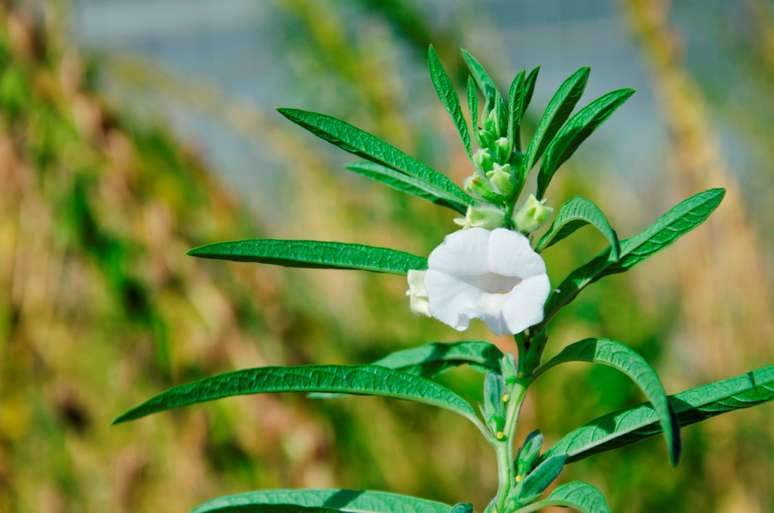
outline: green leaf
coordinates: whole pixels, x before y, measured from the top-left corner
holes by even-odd
[[[322,241],[266,239],[251,239],[238,241],[212,243],[189,250],[188,255],[205,258],[250,262],[255,262],[293,267],[344,269],[353,269],[384,273],[405,274],[412,269],[425,269],[427,265],[426,259],[421,257],[393,249],[346,243]]]
[[[220,497],[206,502],[195,508],[191,513],[233,513],[251,511],[260,511],[256,508],[263,506],[292,505],[310,508],[330,508],[334,510],[355,513],[450,513],[451,507],[444,503],[397,494],[378,491],[338,489],[278,489],[253,491]]]
[[[371,364],[417,375],[428,378],[432,378],[450,369],[467,364],[477,370],[485,373],[489,371],[500,373],[500,363],[503,353],[493,344],[483,341],[461,341],[453,343],[431,343],[391,353]],[[323,394],[317,393],[308,395],[316,399],[331,399],[341,396],[337,394]]]
[[[520,475],[526,475],[532,468],[533,464],[539,455],[544,439],[543,435],[538,429],[529,433],[518,453],[517,460],[517,473]]]
[[[515,513],[531,513],[550,506],[556,506],[573,508],[582,513],[611,513],[604,497],[598,489],[590,484],[579,481],[573,481],[557,487],[546,499],[531,504],[516,511]]]
[[[471,75],[468,75],[467,82],[467,101],[471,119],[471,128],[478,142],[478,125],[479,121],[478,106],[478,94],[474,80]]]
[[[544,459],[532,472],[528,474],[523,483],[520,493],[520,500],[524,502],[530,502],[547,488],[560,474],[565,462],[566,456],[559,454]]]
[[[571,273],[556,287],[549,297],[545,309],[544,324],[564,306],[574,299],[585,287],[606,276],[626,271],[638,264],[657,252],[667,247],[679,238],[704,222],[720,203],[725,193],[724,189],[717,188],[705,191],[682,201],[660,217],[645,231],[620,243],[620,255],[615,259],[610,249],[605,250],[596,257]]]
[[[472,513],[474,512],[472,503],[456,503],[452,508],[451,513]]]
[[[466,121],[462,112],[456,91],[434,48],[431,44],[428,49],[428,60],[430,75],[435,90],[439,99],[450,116],[464,145],[467,154],[470,158],[472,155],[470,136]]]
[[[430,343],[420,346],[394,352],[372,363],[374,365],[431,378],[451,368],[467,364],[478,370],[499,373],[502,353],[496,346],[488,342],[480,341],[461,341],[453,343]]]
[[[473,204],[474,200],[452,181],[448,177],[433,169],[379,138],[346,122],[327,115],[303,110],[287,108],[281,108],[277,110],[289,120],[308,130],[319,137],[351,153],[366,159],[392,168],[405,174],[412,176],[448,193],[464,204]]]
[[[547,188],[556,171],[566,160],[570,158],[582,142],[592,134],[603,122],[635,92],[633,89],[621,89],[608,93],[593,101],[569,119],[553,139],[546,149],[544,158],[538,175],[537,198],[542,199]]]
[[[508,95],[508,113],[507,136],[513,148],[520,149],[520,142],[516,136],[520,119],[519,114],[520,114],[519,101],[522,97],[525,75],[525,71],[521,70],[513,79],[509,88]]]
[[[536,81],[539,74],[540,68],[539,66],[530,71],[525,80],[518,106],[519,106],[519,113],[517,121],[517,124],[520,124],[531,101],[535,87]]]
[[[263,393],[309,392],[322,392],[361,395],[374,395],[415,401],[447,409],[467,418],[479,427],[478,420],[471,405],[451,390],[435,382],[422,377],[377,366],[308,365],[293,367],[263,367],[242,370],[221,374],[171,388],[126,412],[114,420],[115,424],[137,419],[152,414],[193,404],[239,395]]]
[[[608,240],[611,250],[610,257],[616,261],[620,253],[620,244],[616,233],[610,225],[606,217],[596,204],[589,200],[581,197],[575,197],[563,204],[551,227],[541,238],[537,244],[536,249],[539,252],[557,243],[585,225],[590,225],[594,227]]]
[[[537,377],[556,365],[567,362],[581,361],[598,363],[612,367],[626,375],[639,386],[653,406],[654,410],[658,415],[659,422],[663,431],[672,464],[676,465],[679,459],[680,449],[680,426],[675,420],[662,384],[657,374],[647,362],[640,355],[630,348],[616,341],[607,339],[589,338],[570,345],[565,348],[557,355],[536,370],[535,375]]]
[[[524,164],[525,171],[530,170],[540,158],[547,146],[570,115],[573,109],[583,94],[591,69],[583,66],[564,81],[549,102],[538,125],[527,149]]]
[[[461,50],[464,60],[467,66],[479,87],[489,101],[494,105],[495,99],[498,96],[502,101],[502,97],[495,83],[483,66],[474,56],[464,49]]]
[[[348,165],[346,169],[371,179],[385,184],[394,189],[451,209],[464,215],[467,210],[466,204],[460,202],[458,198],[444,190],[436,187],[428,183],[397,171],[391,168],[372,162],[364,161]]]
[[[690,389],[669,397],[669,402],[679,423],[683,427],[725,413],[747,408],[770,401],[774,399],[774,364],[737,376]],[[595,419],[565,435],[545,455],[563,454],[568,457],[568,462],[577,461],[594,454],[634,443],[658,435],[661,431],[658,414],[650,403],[644,403],[634,407],[613,412]]]

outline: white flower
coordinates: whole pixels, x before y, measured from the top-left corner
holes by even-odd
[[[407,276],[409,289],[405,294],[410,297],[410,307],[413,313],[425,316],[430,317],[429,304],[427,293],[424,282],[426,271],[409,270]]]
[[[428,261],[428,270],[424,272],[424,283],[421,291],[426,294],[428,310],[431,316],[460,331],[466,330],[471,319],[482,319],[495,334],[515,334],[542,321],[544,304],[550,291],[550,285],[543,260],[531,247],[528,239],[519,233],[501,228],[490,231],[482,228],[471,228],[449,234],[441,244],[431,252]],[[411,288],[419,290],[416,284]]]

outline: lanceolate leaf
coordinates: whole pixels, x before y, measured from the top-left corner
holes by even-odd
[[[672,465],[676,465],[679,459],[680,447],[679,425],[674,419],[666,394],[658,376],[649,364],[638,354],[630,348],[616,341],[605,339],[589,338],[570,345],[535,371],[536,376],[561,363],[577,361],[600,363],[616,369],[625,374],[639,386],[653,406],[664,434]]]
[[[405,274],[412,269],[423,269],[427,267],[426,259],[405,252],[384,248],[356,244],[322,241],[266,239],[247,240],[213,243],[189,250],[188,254],[197,257],[248,262],[255,262],[293,267],[342,269],[353,269],[384,273]]]
[[[669,397],[669,401],[679,423],[683,427],[721,414],[754,406],[774,399],[774,366],[770,365],[751,372],[691,389]],[[661,433],[658,415],[651,404],[644,403],[635,407],[614,412],[595,419],[565,435],[545,455],[565,454],[568,458],[568,462],[580,460],[594,454],[637,442]]]
[[[400,191],[451,209],[464,215],[467,209],[466,204],[461,202],[457,197],[444,190],[411,176],[398,172],[391,168],[373,162],[363,161],[346,166],[348,170],[382,183]]]
[[[428,50],[428,60],[430,75],[434,87],[439,99],[450,116],[464,145],[466,152],[470,158],[472,154],[470,136],[465,118],[462,112],[457,94],[455,89],[435,50],[431,45]]]
[[[479,121],[478,106],[478,94],[475,82],[471,75],[468,75],[467,84],[467,98],[468,108],[470,112],[472,131],[478,142],[478,125]]]
[[[522,95],[525,77],[525,71],[521,70],[514,78],[510,86],[508,93],[508,123],[507,130],[508,138],[511,143],[517,150],[520,149],[520,142],[517,136],[518,125],[520,118],[519,100],[521,99]]]
[[[533,471],[528,474],[523,483],[520,495],[520,499],[525,502],[531,501],[546,489],[560,474],[565,462],[566,456],[559,454],[544,459]]]
[[[582,95],[586,85],[590,71],[589,67],[582,67],[563,82],[548,104],[527,149],[525,159],[525,170],[530,170],[540,158],[547,146],[569,116]]]
[[[463,49],[461,51],[465,62],[480,89],[491,103],[491,105],[494,105],[495,95],[502,98],[493,79],[489,75],[481,63],[467,51]]]
[[[120,423],[140,418],[152,414],[189,405],[233,396],[263,393],[318,392],[381,396],[415,401],[443,408],[464,416],[478,426],[478,420],[471,405],[451,390],[435,382],[422,377],[377,366],[309,365],[293,367],[264,367],[241,370],[218,375],[173,387],[141,404],[118,417],[113,423]]]
[[[429,378],[451,368],[467,364],[479,370],[499,373],[502,353],[496,346],[488,342],[480,341],[461,341],[454,343],[432,343],[392,353],[372,363],[372,364],[423,376]]]
[[[519,108],[519,114],[517,120],[517,124],[520,124],[531,101],[535,87],[536,81],[540,70],[539,66],[530,71],[525,80],[518,106]]]
[[[351,153],[372,161],[391,167],[401,172],[419,179],[447,192],[456,197],[463,203],[471,204],[475,201],[446,176],[436,171],[402,151],[377,137],[350,124],[327,115],[303,110],[287,108],[282,108],[278,111],[289,120],[301,126],[321,138]]]
[[[633,237],[621,241],[619,258],[614,258],[610,249],[605,250],[589,262],[574,271],[561,282],[550,295],[545,308],[545,323],[560,309],[571,301],[588,285],[606,276],[626,271],[674,242],[680,237],[704,222],[720,203],[725,191],[719,188],[705,191],[682,201],[660,217],[645,231]]]
[[[479,371],[500,373],[500,361],[503,355],[501,351],[494,345],[488,342],[480,341],[462,341],[454,343],[431,343],[391,353],[371,364],[425,377],[432,378],[450,369],[467,364]],[[308,396],[317,399],[330,399],[340,397],[340,394],[327,394],[315,393]]]
[[[444,503],[386,492],[339,489],[278,489],[276,490],[261,490],[225,496],[208,501],[195,508],[191,513],[244,513],[250,511],[259,511],[258,506],[293,505],[311,508],[330,508],[337,511],[356,513],[450,513],[451,507]]]
[[[556,170],[572,155],[582,142],[592,134],[603,122],[636,91],[629,89],[622,89],[610,92],[595,100],[582,109],[568,120],[548,146],[538,176],[538,182],[536,195],[538,199],[542,198]]]
[[[611,513],[604,497],[598,489],[590,484],[579,481],[572,481],[556,488],[546,499],[539,501],[533,503],[516,511],[515,513],[531,513],[552,506],[556,506],[572,508],[582,513]]]
[[[606,217],[596,204],[589,200],[581,197],[576,197],[563,204],[551,227],[541,238],[535,248],[539,252],[557,243],[585,225],[590,225],[596,228],[608,241],[610,245],[610,255],[613,260],[617,260],[620,253],[620,247],[617,235],[610,225]]]

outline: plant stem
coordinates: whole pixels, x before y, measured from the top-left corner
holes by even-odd
[[[545,343],[546,338],[542,330],[533,334],[530,330],[522,334],[514,337],[519,351],[517,380],[507,387],[509,397],[502,440],[494,440],[493,444],[497,455],[498,475],[498,489],[495,501],[496,513],[506,513],[505,508],[507,499],[515,483],[515,473],[513,453],[514,440],[517,429],[519,414],[529,386],[532,381],[533,372],[539,363]]]

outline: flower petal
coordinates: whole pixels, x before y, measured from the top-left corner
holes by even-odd
[[[428,258],[428,265],[429,269],[457,275],[474,275],[488,273],[488,263],[490,231],[482,228],[471,228],[456,231],[446,236],[443,242],[431,252]]]
[[[511,334],[519,333],[529,327],[537,324],[543,320],[544,314],[544,305],[550,291],[550,283],[547,274],[541,274],[524,280],[516,286],[502,306],[502,312]]]
[[[489,240],[489,271],[504,276],[514,276],[525,279],[546,273],[545,262],[532,248],[528,238],[517,232],[501,228],[492,231]]]
[[[431,269],[426,272],[425,283],[428,292],[430,312],[432,316],[459,331],[463,331],[468,328],[470,319],[473,318],[473,312],[481,293],[477,288],[446,273]]]

